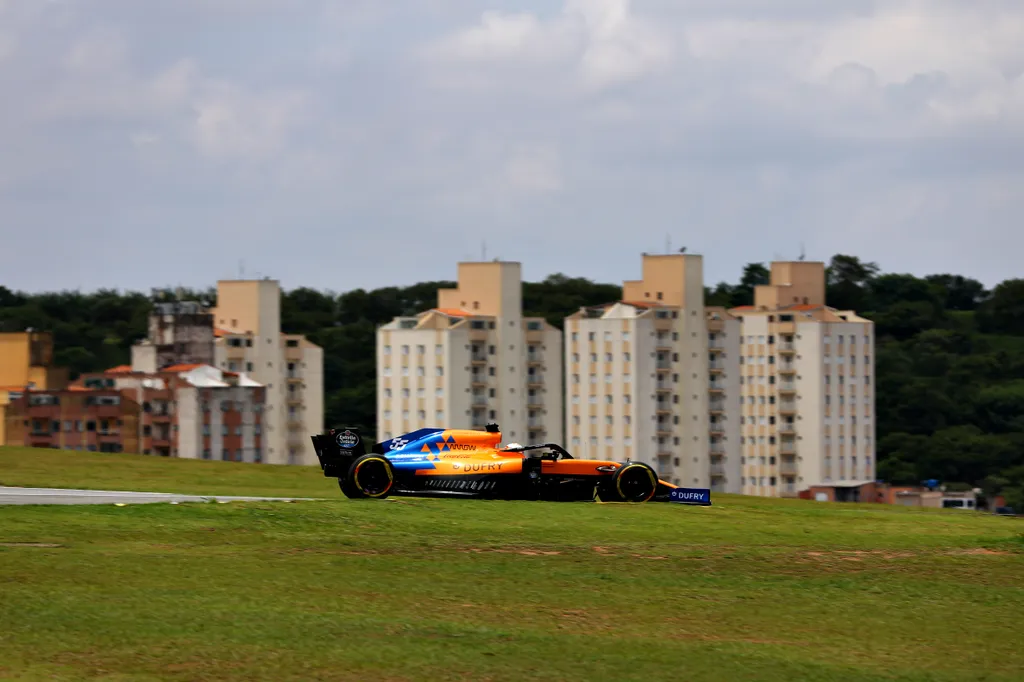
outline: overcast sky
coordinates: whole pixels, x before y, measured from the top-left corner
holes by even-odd
[[[204,286],[237,274],[274,276],[287,288],[310,286],[337,291],[454,277],[457,260],[500,257],[520,261],[531,281],[555,272],[614,282],[639,276],[640,252],[685,247],[704,255],[706,281],[736,280],[744,263],[800,256],[823,261],[839,251],[875,261],[886,271],[970,274],[989,285],[1024,273],[1024,1],[1015,0],[504,0],[0,0],[0,285],[27,290]]]

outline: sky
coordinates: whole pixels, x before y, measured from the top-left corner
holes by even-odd
[[[703,255],[706,284],[738,280],[744,263],[852,254],[892,272],[965,274],[991,285],[1021,275],[1024,231],[1024,4],[1018,0],[400,0],[0,0],[0,285],[27,291],[213,285],[219,278],[270,276],[290,290],[304,285],[334,292],[454,278],[459,260],[520,260],[527,281],[558,272],[609,283],[637,278],[642,252],[686,249]]]

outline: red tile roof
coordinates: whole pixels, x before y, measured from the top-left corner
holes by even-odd
[[[648,301],[638,301],[624,300],[620,303],[640,308],[645,308],[660,307],[664,304]]]
[[[179,364],[170,366],[159,371],[169,373],[182,373],[191,371],[204,365],[198,363],[193,364]]]
[[[455,308],[436,308],[432,309],[443,314],[454,317],[468,317],[474,315],[467,311],[461,309]]]
[[[105,371],[106,374],[114,374],[131,373],[132,369],[130,365],[120,365],[106,370]]]

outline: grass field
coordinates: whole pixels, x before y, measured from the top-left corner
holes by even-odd
[[[8,469],[19,453],[0,451],[0,481],[7,484],[139,487],[184,492],[279,492],[327,495],[331,500],[306,502],[56,507],[0,507],[0,680],[660,680],[1024,680],[1020,616],[1024,608],[1024,527],[1019,519],[975,514],[716,496],[710,509],[672,505],[561,504],[423,500],[347,501],[315,470],[300,471],[100,455],[112,467],[93,478],[90,467],[60,466],[49,479],[41,461]],[[51,464],[91,455],[48,453]]]
[[[53,449],[0,447],[0,485],[33,487],[82,488],[212,495],[328,497],[337,497],[339,491],[336,479],[325,478],[318,467],[258,465],[231,462],[175,459],[129,454],[114,454],[90,452],[71,452]]]

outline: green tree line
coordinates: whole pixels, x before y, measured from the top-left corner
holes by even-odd
[[[925,276],[881,272],[879,266],[848,255],[836,255],[827,266],[827,302],[837,309],[854,310],[875,322],[878,477],[894,483],[917,483],[928,479],[982,486],[989,492],[1001,492],[1016,506],[1024,509],[1024,279],[1006,280],[990,290],[974,279],[948,273]],[[325,422],[354,425],[375,433],[375,329],[398,315],[412,315],[436,304],[436,290],[456,283],[436,280],[413,285],[336,293],[303,288],[282,292],[282,328],[289,333],[302,333],[324,348]],[[0,329],[21,330],[29,327],[54,333],[57,363],[71,367],[72,376],[129,362],[131,344],[144,337],[152,299],[144,293],[103,290],[87,293],[69,291],[29,294],[0,287]],[[523,285],[524,314],[542,317],[561,328],[565,317],[582,307],[619,300],[622,287],[559,274]],[[720,283],[705,290],[707,304],[731,307],[752,304],[754,287],[769,281],[766,264],[754,263],[746,265],[737,283]],[[215,301],[216,291],[183,291],[183,297]]]

